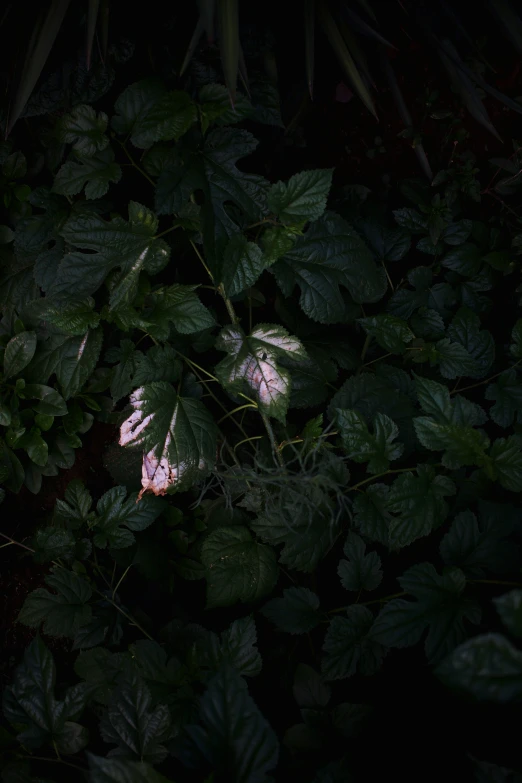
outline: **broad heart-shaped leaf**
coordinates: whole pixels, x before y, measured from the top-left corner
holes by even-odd
[[[391,353],[401,354],[405,352],[407,344],[411,342],[415,336],[405,321],[395,316],[386,313],[382,313],[377,315],[369,317],[357,319],[369,336],[373,337],[382,348]]]
[[[233,297],[255,284],[265,267],[265,260],[262,251],[256,243],[248,241],[241,233],[230,239],[224,251],[221,269],[221,279],[227,295]]]
[[[362,538],[350,530],[345,543],[343,551],[348,560],[340,560],[337,571],[343,587],[347,590],[357,592],[362,590],[369,591],[376,589],[382,580],[381,560],[375,552],[366,553],[366,546]]]
[[[430,662],[436,663],[453,650],[465,637],[464,619],[476,625],[480,622],[481,614],[479,605],[472,599],[466,598],[462,594],[466,585],[466,579],[462,571],[457,568],[446,569],[440,577],[431,563],[421,563],[411,567],[398,579],[401,589],[418,600],[394,599],[382,608],[374,623],[370,635],[373,640],[390,647],[407,647],[416,644],[421,638],[427,627],[428,629],[425,645],[426,656]]]
[[[393,518],[388,508],[389,496],[389,486],[379,483],[370,485],[365,491],[357,494],[353,501],[354,524],[364,537],[388,546],[390,542],[389,529]]]
[[[85,187],[85,197],[89,200],[100,198],[106,194],[109,188],[109,184],[120,182],[122,170],[119,164],[115,163],[113,150],[109,147],[91,157],[77,159],[73,157],[63,164],[54,177],[53,192],[70,197],[79,194]]]
[[[443,523],[448,513],[448,507],[444,498],[456,494],[456,488],[454,482],[446,476],[437,475],[436,469],[429,465],[417,465],[417,476],[408,471],[396,478],[385,500],[385,510],[395,515],[390,519],[388,531],[390,548],[397,549],[404,547],[421,537],[428,535]]]
[[[507,489],[514,492],[518,492],[522,491],[522,440],[519,435],[514,435],[507,438],[498,438],[492,445],[489,456],[490,463],[486,465],[489,477],[497,479],[502,486]]]
[[[119,347],[115,347],[109,350],[105,355],[105,361],[116,364],[112,371],[110,390],[112,398],[116,402],[130,393],[133,387],[132,379],[136,366],[136,352],[134,343],[130,340],[121,340]]]
[[[522,589],[515,589],[497,598],[493,599],[498,613],[504,625],[510,633],[519,638],[522,637]]]
[[[485,450],[489,447],[490,441],[484,433],[469,426],[460,426],[452,424],[442,424],[428,417],[419,417],[414,420],[415,432],[421,444],[428,449],[436,451],[444,451],[441,461],[444,466],[455,470],[465,465],[472,465],[481,466],[485,464],[486,458]]]
[[[51,593],[43,588],[38,588],[28,594],[18,617],[18,621],[28,626],[37,628],[43,623],[44,632],[52,636],[62,636],[74,638],[79,628],[89,623],[92,617],[92,612],[89,602],[92,596],[92,591],[88,582],[77,574],[64,568],[59,568],[45,578],[45,583],[57,593]]]
[[[401,227],[389,228],[384,220],[378,217],[369,216],[356,223],[356,227],[359,232],[363,234],[365,240],[370,247],[381,261],[398,261],[402,259],[410,249],[411,243],[411,237],[410,232]]]
[[[247,528],[239,525],[231,527],[221,527],[211,533],[204,539],[201,550],[201,560],[207,569],[207,608],[232,605],[238,601],[249,603],[263,597],[272,590],[277,581],[278,573],[275,553],[271,548],[255,541]]]
[[[81,480],[75,479],[69,483],[65,491],[63,500],[57,498],[54,515],[54,519],[58,524],[62,524],[66,523],[71,529],[78,529],[91,518],[90,511],[92,504],[92,497]]]
[[[336,541],[341,529],[341,517],[324,492],[315,492],[305,485],[300,493],[284,489],[278,503],[269,504],[264,513],[250,524],[251,529],[266,542],[275,546],[284,545],[279,556],[279,562],[300,571],[309,572],[314,570]]]
[[[93,372],[99,357],[103,340],[102,328],[98,327],[79,336],[68,336],[63,334],[53,335],[44,343],[27,369],[25,376],[27,380],[38,383],[47,382],[54,373],[61,388],[63,398],[67,400],[76,395],[82,388]]]
[[[95,110],[89,105],[79,105],[74,108],[72,112],[62,117],[57,126],[57,135],[61,142],[72,144],[75,151],[81,156],[90,157],[103,150],[108,146],[109,141],[105,133],[108,122],[108,116],[102,112],[97,115]]]
[[[446,565],[459,567],[469,577],[474,578],[483,576],[487,572],[498,574],[514,572],[519,564],[519,547],[508,537],[516,528],[520,521],[520,514],[514,507],[507,504],[496,504],[482,500],[478,502],[479,521],[470,509],[463,511],[456,516],[449,530],[442,540],[440,546],[440,553]]]
[[[148,332],[157,340],[164,341],[169,339],[172,325],[180,334],[191,334],[211,327],[215,325],[214,319],[207,308],[203,305],[195,292],[196,286],[188,286],[175,284],[153,292],[149,299],[151,307],[146,314],[148,325]]]
[[[3,366],[3,371],[6,378],[19,374],[30,362],[34,355],[36,350],[37,340],[36,333],[32,331],[22,331],[12,338],[7,344],[4,355]]]
[[[238,325],[231,325],[223,328],[216,341],[216,348],[230,354],[216,366],[215,372],[222,385],[230,391],[240,391],[244,389],[255,397],[261,411],[284,422],[290,396],[291,380],[289,372],[278,364],[277,360],[286,355],[297,358],[306,358],[305,349],[297,338],[290,336],[283,327],[276,325],[258,324],[247,337]]]
[[[447,332],[449,338],[462,345],[472,358],[475,364],[474,372],[467,372],[468,376],[472,378],[483,378],[488,372],[495,359],[495,344],[492,334],[488,331],[480,329],[480,317],[467,307],[461,307],[452,320]]]
[[[169,383],[162,381],[143,385],[131,395],[130,402],[134,410],[130,417],[121,425],[119,445],[142,447],[144,453],[142,471],[142,490],[140,495],[149,490],[158,495],[162,495],[169,491],[183,491],[188,489],[193,483],[213,469],[216,460],[217,428],[211,415],[201,402],[193,398],[180,397]]]
[[[449,307],[455,303],[455,295],[451,286],[447,283],[440,283],[433,285],[433,272],[427,267],[416,267],[408,272],[407,277],[409,283],[415,290],[400,288],[396,290],[388,302],[386,310],[391,313],[403,319],[409,319],[415,311],[421,307],[427,307],[434,310],[442,316],[449,314]]]
[[[280,630],[292,634],[301,634],[309,632],[321,622],[321,614],[319,610],[320,601],[318,596],[307,588],[301,587],[292,587],[284,590],[282,597],[273,598],[262,607],[261,613],[277,626]]]
[[[87,297],[83,300],[70,302],[61,300],[54,300],[46,297],[38,300],[38,318],[51,324],[61,331],[72,336],[84,335],[90,329],[96,328],[100,321],[100,315],[94,310],[95,302],[92,297]]]
[[[110,299],[110,308],[115,309],[120,305],[131,304],[136,294],[140,272],[155,274],[162,270],[169,261],[170,248],[163,240],[154,238],[159,222],[152,212],[136,202],[130,202],[128,208],[129,218],[128,222],[119,217],[113,218],[109,223],[93,212],[80,214],[70,218],[61,229],[61,235],[70,244],[80,249],[94,252],[86,253],[72,252],[65,256],[60,265],[54,286],[48,294],[73,300],[82,299],[98,290],[111,270],[119,267],[120,273],[113,282]]]
[[[492,420],[501,427],[511,427],[515,418],[520,421],[522,414],[522,384],[517,379],[517,373],[515,368],[511,368],[499,376],[495,382],[488,385],[485,392],[485,399],[494,401],[494,405],[490,408],[489,413]]]
[[[4,690],[3,709],[5,716],[18,730],[17,740],[26,748],[30,750],[38,749],[46,744],[53,745],[60,752],[67,755],[77,753],[87,745],[89,738],[88,731],[74,721],[80,716],[87,700],[88,690],[83,683],[67,689],[64,701],[57,701],[54,696],[55,677],[56,673],[53,657],[40,638],[36,637],[25,650],[23,662],[16,668],[12,684]]]
[[[96,518],[88,522],[94,531],[94,543],[97,547],[104,548],[108,546],[114,549],[124,548],[133,544],[135,540],[132,531],[137,532],[145,529],[153,523],[165,508],[164,503],[158,498],[151,496],[145,496],[138,501],[138,497],[136,493],[131,494],[126,500],[127,490],[123,485],[112,488],[105,493],[97,503],[96,512]]]
[[[223,661],[227,661],[232,664],[240,675],[253,677],[258,675],[262,668],[262,659],[256,645],[257,641],[256,626],[252,615],[235,620],[226,630],[221,633],[221,639],[214,632],[209,632],[207,638],[201,641],[201,645],[197,643],[198,660],[202,666],[218,671]]]
[[[345,318],[346,305],[339,286],[346,287],[355,303],[376,302],[386,293],[387,284],[384,270],[376,266],[367,247],[348,223],[334,213],[326,213],[323,217],[313,223],[307,231],[286,254],[283,258],[271,267],[280,288],[285,296],[290,297],[296,284],[301,289],[300,306],[311,319],[325,324],[342,322]]]
[[[182,162],[165,170],[159,177],[156,195],[156,209],[159,214],[179,213],[193,192],[199,189],[203,194],[203,202],[201,206],[201,228],[206,261],[215,276],[219,273],[222,255],[230,238],[241,230],[241,226],[233,218],[227,205],[232,203],[252,222],[260,221],[268,213],[266,198],[269,183],[260,176],[241,172],[236,166],[237,159],[253,153],[258,143],[248,131],[229,127],[215,129],[209,133],[199,151],[195,152],[191,149],[181,154]]]
[[[268,773],[276,767],[278,759],[278,742],[275,734],[248,693],[245,681],[230,664],[224,663],[219,671],[208,683],[207,689],[200,701],[200,725],[185,726],[186,737],[183,741],[178,755],[185,766],[194,769],[211,765],[219,780],[232,780],[236,783],[264,783],[270,780]]]
[[[112,126],[117,133],[127,135],[136,148],[147,149],[155,142],[177,140],[188,131],[197,118],[196,106],[187,93],[179,91],[167,92],[159,82],[152,80],[143,80],[129,86],[117,99],[115,105],[116,114],[111,121]]]
[[[363,415],[355,410],[348,410],[338,409],[336,413],[336,422],[340,432],[344,448],[349,459],[359,463],[367,462],[367,473],[381,473],[388,470],[390,461],[397,459],[403,454],[403,444],[392,442],[397,438],[399,431],[395,423],[385,414],[377,413],[373,420],[374,433],[370,433]]]
[[[267,199],[269,208],[279,219],[282,223],[290,225],[298,225],[305,222],[319,219],[324,213],[332,179],[333,169],[320,169],[316,170],[309,170],[293,175],[287,183],[280,181],[274,184],[269,190]]]
[[[502,703],[521,700],[522,696],[522,653],[503,636],[497,633],[490,633],[477,636],[462,644],[437,666],[435,673],[446,686],[466,692],[477,699]]]
[[[347,608],[345,616],[336,616],[332,619],[328,628],[323,646],[324,655],[321,668],[324,678],[328,680],[343,679],[354,675],[356,671],[364,675],[372,675],[379,670],[386,651],[382,645],[370,638],[369,634],[373,621],[373,615],[367,607],[353,605]]]
[[[144,354],[138,351],[135,356],[135,369],[133,377],[133,384],[136,386],[141,386],[154,381],[164,381],[173,382],[180,379],[182,368],[181,361],[176,357],[176,353],[170,345],[160,346],[160,345],[153,346]]]
[[[113,693],[100,723],[100,735],[105,742],[118,745],[111,753],[112,756],[120,756],[153,764],[161,763],[169,754],[164,744],[172,737],[171,720],[167,705],[158,705],[153,709],[150,692],[142,680],[138,676],[122,682]]]
[[[143,762],[132,761],[128,759],[115,757],[109,758],[105,758],[86,753],[89,764],[89,783],[173,783],[156,771],[150,764]]]

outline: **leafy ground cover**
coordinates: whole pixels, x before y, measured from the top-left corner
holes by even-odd
[[[0,146],[5,223],[1,226],[0,427],[5,654],[3,661],[2,779],[7,783],[69,780],[73,774],[92,783],[152,781],[363,781],[391,770],[409,779],[453,772],[465,779],[518,781],[521,771],[515,735],[522,691],[522,578],[521,574],[522,406],[521,226],[516,210],[520,147],[488,162],[456,150],[432,181],[398,176],[373,188],[346,179],[322,162],[273,173],[269,139],[284,132],[274,86],[238,94],[234,110],[214,71],[195,70],[185,91],[155,77],[119,82],[101,65],[76,77],[74,95],[58,90],[51,74],[31,99],[24,128]],[[373,173],[385,149],[382,138],[367,157]],[[456,115],[444,130],[466,138]]]

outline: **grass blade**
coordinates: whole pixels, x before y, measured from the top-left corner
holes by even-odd
[[[513,8],[508,0],[489,0],[488,6],[490,10],[502,27],[505,35],[510,39],[519,54],[522,54],[522,20]]]
[[[210,44],[214,43],[215,31],[214,19],[215,15],[215,0],[199,0],[200,17],[207,37],[207,42]]]
[[[192,58],[204,32],[204,23],[202,17],[200,16],[196,25],[195,29],[188,46],[187,51],[180,70],[180,76],[182,76],[186,70]]]
[[[484,127],[495,136],[498,140],[502,142],[501,138],[491,122],[488,114],[477,92],[473,82],[464,71],[455,65],[455,62],[459,62],[460,58],[456,50],[448,39],[444,39],[439,43],[438,50],[439,56],[455,87],[460,94],[471,116]]]
[[[89,0],[87,23],[86,54],[86,60],[87,70],[90,70],[92,50],[98,14],[100,0]]]
[[[238,11],[238,0],[219,0],[220,34],[220,51],[226,85],[228,89],[232,106],[234,106],[236,92],[239,63],[239,34]]]
[[[59,31],[69,4],[71,0],[52,0],[50,7],[41,26],[37,23],[28,49],[24,66],[7,125],[6,135],[9,134],[22,112],[40,76]]]
[[[396,47],[386,39],[376,30],[366,22],[355,12],[349,7],[347,2],[343,2],[340,7],[341,15],[354,29],[362,35],[373,39],[385,46],[396,50]]]
[[[318,7],[318,13],[321,24],[326,35],[347,77],[364,104],[378,121],[378,118],[373,100],[360,74],[348,49],[336,23],[329,11],[323,3],[320,3]]]
[[[251,97],[249,83],[248,74],[246,64],[242,47],[239,41],[239,76],[243,85],[244,89],[249,98]]]
[[[101,24],[101,55],[102,61],[105,65],[107,58],[108,49],[109,15],[109,0],[101,0],[100,20]]]
[[[405,101],[392,66],[386,53],[382,51],[381,56],[381,60],[384,72],[387,79],[401,119],[405,127],[413,127],[412,118]],[[433,179],[433,173],[426,154],[422,144],[415,144],[414,149],[415,153],[423,172],[431,183]]]
[[[313,100],[314,63],[315,53],[315,0],[305,0],[304,7],[305,50],[307,83],[311,99]]]

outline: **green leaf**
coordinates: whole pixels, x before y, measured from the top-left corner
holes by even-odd
[[[231,125],[240,122],[254,113],[254,108],[248,99],[240,93],[236,93],[233,107],[231,104],[229,93],[226,87],[220,84],[204,84],[199,91],[200,109],[203,133],[206,133],[210,125]]]
[[[271,186],[267,198],[269,208],[279,219],[283,224],[298,225],[305,222],[319,219],[324,213],[328,196],[331,186],[333,169],[318,169],[316,170],[309,170],[293,175],[287,183],[280,181]]]
[[[140,679],[135,678],[123,682],[115,689],[100,723],[100,735],[105,742],[118,745],[111,754],[158,765],[167,757],[168,751],[164,744],[170,739],[172,734],[170,713],[167,705],[158,705],[153,709],[150,691]]]
[[[295,229],[282,226],[274,226],[266,229],[262,235],[261,240],[264,258],[264,264],[266,268],[271,266],[293,248],[300,233]]]
[[[480,466],[484,464],[486,460],[485,450],[489,447],[490,441],[484,433],[471,427],[466,427],[450,424],[441,424],[428,417],[419,417],[414,420],[415,432],[421,444],[427,449],[444,452],[441,458],[442,464],[451,469],[457,469],[465,465],[473,465]]]
[[[116,402],[129,394],[133,387],[132,377],[134,373],[136,365],[136,353],[134,343],[130,340],[125,339],[120,341],[120,348],[114,348],[106,354],[105,361],[112,363],[116,361],[117,363],[112,372],[110,389],[112,398]]]
[[[265,266],[263,254],[257,243],[247,241],[243,235],[238,235],[230,239],[223,256],[221,277],[227,296],[234,297],[253,285],[257,281]]]
[[[107,222],[95,213],[81,213],[70,218],[62,228],[60,234],[71,245],[91,252],[87,253],[71,252],[64,257],[59,266],[57,279],[49,294],[75,300],[82,299],[98,290],[111,270],[119,267],[120,273],[113,278],[109,306],[114,310],[119,306],[132,303],[137,292],[140,273],[156,274],[163,269],[169,260],[170,248],[162,239],[155,239],[158,221],[153,213],[136,202],[130,202],[128,207],[129,217],[128,223],[118,216]]]
[[[105,493],[98,502],[96,507],[97,517],[89,523],[94,530],[94,543],[97,547],[104,548],[108,546],[115,549],[124,548],[134,543],[135,539],[132,532],[142,531],[151,525],[164,510],[164,505],[158,498],[151,496],[140,498],[136,493],[130,494],[126,500],[127,490],[123,485],[112,488]]]
[[[522,359],[522,319],[518,319],[514,326],[512,330],[511,337],[512,342],[510,346],[510,351],[513,356],[518,359]]]
[[[439,679],[448,687],[463,691],[480,700],[502,703],[521,700],[522,694],[522,653],[500,634],[492,633],[477,636],[457,647],[450,656],[440,663],[435,672]]]
[[[170,491],[186,490],[196,481],[208,474],[215,464],[217,432],[213,418],[203,404],[196,399],[179,397],[170,384],[162,381],[143,385],[131,395],[130,402],[134,410],[130,417],[121,425],[119,445],[141,447],[144,451],[142,475],[142,494],[149,490],[160,495]]]
[[[244,526],[222,527],[209,534],[203,542],[201,550],[201,559],[207,570],[207,608],[232,605],[238,601],[249,603],[263,597],[273,589],[278,577],[276,558],[272,549],[256,542]]]
[[[387,287],[385,272],[376,265],[368,249],[348,223],[334,213],[326,213],[323,217],[313,223],[304,235],[298,239],[293,248],[271,268],[284,295],[290,297],[296,284],[301,291],[299,303],[305,314],[313,320],[326,324],[343,322],[347,308],[339,286],[345,287],[356,303],[375,302],[383,296]]]
[[[508,537],[514,530],[517,522],[515,509],[506,504],[498,505],[480,500],[478,508],[480,522],[470,510],[463,511],[456,516],[449,530],[442,540],[440,546],[440,553],[446,565],[459,567],[468,577],[475,578],[483,576],[488,571],[497,574],[508,573],[517,567],[519,555],[519,549]]]
[[[428,629],[425,645],[425,651],[429,661],[435,663],[439,661],[459,644],[465,637],[464,619],[474,624],[479,624],[481,615],[480,609],[476,602],[463,596],[466,580],[462,571],[456,568],[446,569],[440,577],[432,564],[421,563],[411,567],[398,579],[401,589],[418,600],[394,599],[382,608],[373,625],[370,636],[375,641],[390,647],[407,647],[418,643],[426,629]]]
[[[35,354],[37,342],[36,333],[31,331],[24,331],[11,338],[5,349],[3,365],[4,370],[4,374],[6,378],[19,374],[30,362]]]
[[[100,198],[108,192],[110,183],[118,183],[122,175],[122,169],[114,160],[114,152],[110,147],[90,157],[69,160],[61,166],[55,176],[52,190],[56,193],[70,197],[77,195],[85,188],[85,199],[92,200]]]
[[[357,224],[357,228],[362,232],[367,243],[379,259],[384,262],[401,260],[410,249],[411,243],[411,237],[409,231],[402,228],[389,228],[380,218],[371,216],[366,218]]]
[[[231,665],[224,664],[220,670],[209,682],[206,690],[200,701],[200,726],[185,726],[186,738],[183,743],[180,754],[181,761],[190,768],[211,765],[221,778],[243,783],[269,780],[267,773],[275,768],[278,760],[278,742],[275,734],[249,695],[245,682]]]
[[[297,338],[290,336],[283,327],[275,325],[258,324],[247,337],[239,326],[231,325],[223,328],[216,341],[216,348],[230,354],[215,367],[216,375],[225,388],[233,392],[245,390],[254,396],[262,413],[284,421],[290,396],[291,381],[289,372],[278,364],[278,359],[286,355],[299,358],[306,358],[305,349]]]
[[[74,572],[60,568],[45,578],[46,584],[57,592],[53,594],[43,588],[37,588],[28,595],[19,614],[18,621],[31,627],[37,628],[43,623],[45,633],[52,636],[62,636],[73,638],[80,627],[90,622],[92,615],[92,611],[89,602],[92,596],[92,591],[88,582]]]
[[[156,207],[158,214],[167,214],[180,211],[192,193],[197,190],[202,191],[201,224],[205,259],[214,275],[218,273],[223,253],[230,238],[241,230],[242,226],[232,216],[227,204],[232,203],[243,212],[250,221],[258,222],[267,214],[266,197],[268,182],[260,176],[241,172],[236,166],[237,159],[253,153],[258,143],[248,131],[232,128],[218,128],[208,134],[200,151],[196,154],[187,156],[182,165],[170,167],[159,176],[156,198]]]
[[[503,487],[511,491],[516,492],[522,491],[522,443],[520,439],[516,434],[507,438],[502,438],[495,440],[491,448],[489,456],[491,463],[493,475]]]
[[[89,556],[92,547],[89,541],[85,539],[77,543],[75,536],[70,530],[52,526],[48,526],[37,530],[32,543],[35,552],[34,557],[35,562],[42,563],[60,559],[71,561],[74,559],[84,559]]]
[[[341,560],[338,566],[337,572],[341,580],[342,586],[347,590],[357,592],[364,590],[369,591],[376,589],[382,580],[381,560],[375,552],[366,553],[366,546],[362,538],[355,533],[350,531],[346,539],[343,551],[348,560]]]
[[[140,128],[141,122],[147,115],[149,111],[164,95],[166,91],[163,85],[155,79],[145,79],[130,85],[120,94],[115,103],[115,114],[111,121],[112,128],[120,135],[129,136],[134,144],[134,134],[140,142]]]
[[[354,675],[356,671],[365,676],[375,674],[380,668],[386,649],[369,635],[373,621],[373,616],[369,609],[362,606],[352,605],[346,609],[346,616],[337,616],[332,619],[328,628],[323,646],[322,671],[323,677],[328,680],[343,679]]]
[[[473,358],[461,344],[457,342],[452,342],[448,337],[440,340],[432,347],[433,351],[428,354],[431,366],[437,365],[442,376],[451,380],[461,376],[473,377],[477,366]],[[424,357],[420,354],[413,357],[415,361],[425,361]]]
[[[487,373],[495,359],[495,344],[492,334],[488,331],[480,329],[480,319],[478,315],[468,308],[463,307],[459,309],[448,328],[447,334],[450,338],[464,347],[475,363],[475,371],[466,373],[472,378],[483,378]]]
[[[90,783],[172,783],[167,778],[155,771],[153,767],[147,763],[142,761],[138,762],[129,760],[124,758],[102,758],[87,752],[89,767],[89,779]]]
[[[444,498],[456,494],[455,484],[448,477],[436,474],[436,470],[431,465],[417,465],[417,477],[411,472],[406,472],[396,478],[386,499],[381,492],[381,502],[385,501],[385,510],[395,515],[389,523],[389,546],[395,549],[404,547],[421,537],[428,535],[442,524],[448,513],[448,507]],[[361,533],[365,531],[361,526]]]
[[[355,496],[353,503],[354,523],[364,537],[382,544],[388,546],[390,542],[389,528],[393,519],[388,507],[389,488],[386,484],[377,483],[371,485],[363,492]]]
[[[406,345],[413,340],[415,336],[405,321],[388,314],[384,313],[375,316],[357,319],[368,335],[376,339],[377,343],[388,352],[399,354],[405,353]]]
[[[63,398],[54,388],[41,384],[37,384],[27,383],[19,395],[22,399],[38,400],[37,404],[33,404],[33,409],[39,413],[54,417],[59,416],[65,416],[67,413],[67,406]]]
[[[328,358],[326,352],[319,348],[305,346],[308,358],[294,358],[288,355],[280,360],[282,365],[290,371],[291,385],[290,407],[306,408],[317,405],[325,401],[329,394],[329,386],[337,380],[337,369],[333,361]]]
[[[173,91],[164,94],[157,100],[150,105],[143,108],[132,124],[131,141],[133,145],[141,149],[146,149],[156,142],[163,141],[179,140],[191,127],[197,121],[197,109],[187,92]],[[118,106],[118,102],[123,98],[124,93],[118,100],[115,106],[116,110],[120,112],[120,107],[126,110],[129,102],[127,98]],[[138,96],[138,101],[142,98]],[[117,123],[119,129],[121,125]]]
[[[158,340],[169,340],[171,325],[181,334],[192,334],[214,326],[215,322],[210,312],[201,302],[194,290],[198,286],[186,286],[176,284],[154,292],[150,298],[152,309],[147,313],[148,327],[149,333]]]
[[[58,123],[56,131],[59,139],[62,143],[71,144],[78,155],[88,158],[108,148],[109,141],[105,133],[109,119],[106,114],[101,112],[97,115],[95,110],[89,105],[77,105],[72,112],[62,117]]]
[[[504,625],[510,633],[519,638],[522,637],[522,590],[516,589],[499,597],[493,599],[498,613]]]
[[[133,377],[133,384],[135,387],[140,386],[156,381],[164,381],[171,382],[178,381],[181,375],[182,367],[180,360],[176,358],[176,353],[170,345],[155,345],[148,350],[145,355],[140,352],[136,352],[135,359],[135,369]]]
[[[390,461],[397,459],[401,456],[404,448],[402,444],[392,442],[397,438],[399,430],[393,421],[386,415],[379,413],[373,419],[374,433],[370,433],[364,418],[362,414],[355,410],[346,410],[338,409],[336,415],[336,422],[340,432],[344,448],[349,458],[357,463],[368,462],[367,472],[374,473],[381,473],[388,470]]]
[[[307,709],[322,708],[326,707],[331,697],[331,687],[324,684],[320,675],[309,665],[301,663],[296,668],[292,690],[295,699],[299,707]]]
[[[517,421],[521,419],[522,403],[522,383],[517,382],[517,374],[515,369],[511,368],[500,375],[495,383],[490,384],[486,387],[485,398],[496,403],[489,409],[489,414],[492,420],[501,427],[511,427],[516,417]]]
[[[74,722],[80,715],[87,700],[88,691],[82,684],[67,689],[64,701],[57,701],[54,696],[54,689],[56,674],[55,665],[51,654],[40,638],[36,637],[25,650],[23,662],[16,668],[12,684],[5,689],[3,703],[4,716],[18,729],[17,740],[28,750],[37,749],[47,744],[63,754],[72,755],[82,750],[88,743],[89,735],[86,729]]]
[[[292,634],[301,634],[309,632],[320,623],[321,617],[319,610],[320,601],[318,596],[307,588],[301,587],[293,587],[283,590],[283,597],[275,598],[266,603],[260,612],[278,627],[282,631]]]
[[[224,660],[232,664],[239,674],[252,677],[257,676],[262,670],[262,660],[257,645],[257,638],[255,622],[252,615],[233,621],[229,628],[221,633],[221,639],[218,638],[217,634],[211,633],[209,637],[209,643],[204,656],[204,664],[217,671]]]
[[[82,388],[91,375],[96,365],[101,351],[103,336],[101,328],[94,329],[81,336],[68,338],[62,343],[56,357],[58,362],[55,370],[57,379],[60,385],[65,401],[75,396]]]
[[[476,245],[471,243],[464,243],[448,251],[443,257],[441,262],[443,266],[453,271],[458,273],[464,277],[473,279],[479,272],[482,265],[482,253]]]
[[[399,226],[407,229],[415,234],[425,233],[427,230],[427,219],[421,215],[418,211],[412,208],[401,208],[393,211],[394,217]]]
[[[48,300],[47,298],[39,300],[38,316],[42,320],[47,321],[55,326],[60,330],[72,336],[84,335],[87,330],[96,328],[99,324],[100,320],[100,315],[93,310],[95,303],[93,297],[87,297],[83,300],[71,302],[63,301]]]
[[[86,522],[91,519],[90,512],[92,501],[91,495],[86,489],[82,481],[77,478],[69,483],[65,491],[64,500],[57,499],[55,510],[55,517],[58,522],[67,522],[71,528],[76,529],[80,528]]]

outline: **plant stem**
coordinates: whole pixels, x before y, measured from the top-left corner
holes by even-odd
[[[389,357],[393,355],[392,353],[386,353],[386,354],[368,362],[362,365],[362,367],[367,367],[371,365],[376,362],[380,361]]]
[[[246,438],[240,441],[236,444],[235,445],[233,451],[235,452],[237,448],[243,444],[254,440],[261,439],[265,436],[262,435],[257,435],[259,436],[254,436]]]
[[[151,641],[155,641],[153,637],[141,626],[133,616],[129,614],[116,603],[112,598],[108,598],[104,593],[100,591],[96,588],[93,589],[97,594],[101,596],[103,600],[107,600],[119,612],[128,620],[130,624],[134,626],[147,638]]]
[[[503,370],[486,379],[471,385],[457,389],[456,388],[451,391],[450,394],[456,393],[458,391],[459,395],[462,392],[467,391],[479,387],[488,383],[496,378],[500,376],[509,369],[518,366],[522,361],[522,359],[520,359],[508,368]]]
[[[121,140],[115,139],[121,147],[133,167],[143,175],[148,181],[151,185],[155,187],[155,183],[153,179],[136,163],[132,156],[129,152],[125,144],[120,141]]]
[[[13,545],[13,544],[23,548],[28,551],[32,553],[36,551],[32,548],[27,546],[22,543],[15,540],[5,534],[0,532],[0,536],[9,542],[9,545]]]
[[[70,762],[66,761],[61,758],[52,758],[36,756],[31,754],[32,755],[20,756],[25,760],[31,760],[48,762],[56,764],[62,764],[84,773],[86,772],[86,769]]]
[[[275,439],[273,430],[270,422],[268,417],[265,413],[260,410],[260,414],[271,443],[272,449],[281,468],[285,469],[285,464],[282,455],[277,446]]]
[[[238,323],[239,319],[238,319],[231,301],[226,295],[222,282],[218,287],[218,291],[222,297],[226,307],[227,311],[232,323],[234,324]]]
[[[358,606],[366,606],[373,605],[381,603],[385,603],[391,600],[396,598],[403,597],[408,593],[404,592],[399,592],[377,599],[373,599],[369,601],[365,602],[357,603]],[[349,606],[343,606],[330,610],[328,610],[328,614],[334,614],[344,612],[351,607]]]
[[[372,337],[368,334],[365,339],[361,353],[361,361],[363,361],[368,350]]]
[[[238,407],[227,413],[219,420],[218,420],[217,424],[220,425],[224,420],[238,412],[245,409],[252,408],[257,409],[257,405],[252,403],[248,403]]]
[[[497,585],[509,587],[517,587],[522,588],[522,583],[520,582],[502,580],[488,579],[473,579],[468,581],[469,584],[484,584]]]
[[[179,228],[179,225],[175,225],[156,235],[154,238],[157,239]]]
[[[125,570],[123,574],[117,583],[113,591],[112,596],[113,601],[120,586],[124,580],[131,567],[131,565],[129,565]]]
[[[382,473],[374,475],[351,486],[345,492],[355,491],[360,487],[378,478],[388,475],[400,473],[405,472],[414,472],[417,468],[404,468],[400,469],[396,469],[388,470]]]

